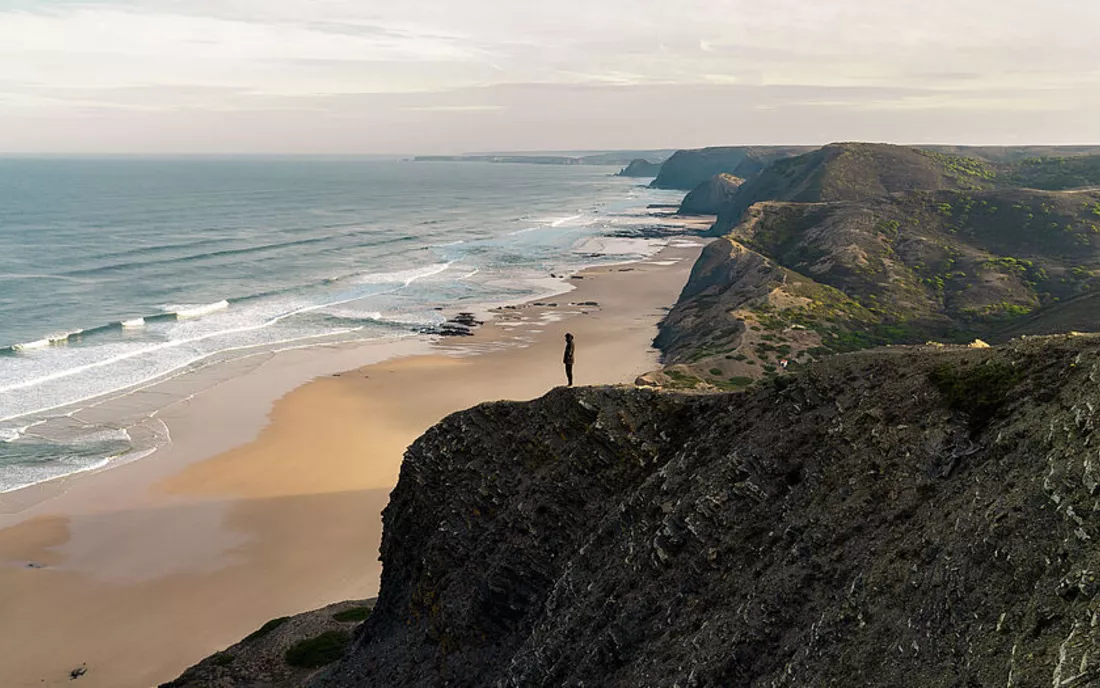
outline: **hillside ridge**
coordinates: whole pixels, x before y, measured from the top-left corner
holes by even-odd
[[[1090,543],[1100,532],[1091,497],[1100,484],[1088,446],[1097,421],[1100,344],[1096,337],[1059,337],[982,350],[927,347],[836,356],[780,383],[737,394],[684,395],[629,389],[556,390],[536,402],[487,404],[450,417],[411,446],[385,518],[383,585],[377,607],[347,658],[318,680],[317,686],[512,685],[696,686],[915,685],[1089,685],[1100,678],[1100,665],[1094,657],[1097,555]]]

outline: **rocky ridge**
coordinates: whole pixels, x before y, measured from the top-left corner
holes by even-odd
[[[728,173],[722,173],[715,176],[693,189],[683,200],[678,210],[679,215],[717,215],[724,208],[733,201],[737,191],[745,180]]]
[[[634,389],[557,390],[535,402],[486,404],[443,420],[410,448],[385,518],[383,583],[379,603],[348,656],[316,681],[318,686],[679,686],[1094,685],[1100,680],[1098,555],[1092,544],[1100,525],[1093,503],[1100,488],[1092,438],[1100,408],[1100,340],[1065,336],[988,349],[913,348],[839,356],[744,394],[683,395]]]
[[[814,147],[784,146],[744,146],[740,147],[716,147],[678,151],[665,161],[658,175],[651,185],[654,188],[690,191],[716,175],[726,173],[742,178],[753,178],[774,161],[812,151]]]
[[[630,162],[628,166],[621,170],[617,175],[621,177],[651,178],[655,178],[660,171],[662,164],[659,162],[651,162],[650,160],[639,158]]]

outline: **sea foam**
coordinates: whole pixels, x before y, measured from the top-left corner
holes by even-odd
[[[163,309],[167,312],[174,314],[177,319],[181,319],[198,318],[209,314],[228,309],[230,305],[227,299],[208,304],[196,305],[177,305],[167,306]]]

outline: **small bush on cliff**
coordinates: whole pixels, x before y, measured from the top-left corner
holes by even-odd
[[[284,616],[273,619],[267,622],[258,629],[246,637],[244,641],[252,641],[264,637],[290,620],[290,616]]]
[[[349,608],[333,614],[333,619],[339,622],[356,622],[366,620],[369,616],[371,611],[371,607],[361,606]]]
[[[345,653],[350,643],[351,636],[347,631],[337,630],[323,633],[316,637],[300,641],[289,648],[285,654],[285,660],[290,666],[302,668],[317,668],[333,662],[341,658]]]
[[[235,655],[222,651],[224,652],[219,652],[212,656],[211,660],[214,665],[223,667],[232,664],[235,660]]]
[[[990,361],[982,365],[964,368],[946,364],[940,365],[930,373],[930,380],[944,396],[950,408],[967,414],[970,418],[972,425],[979,426],[989,421],[1008,399],[1010,393],[1020,381],[1021,375],[1010,363]]]

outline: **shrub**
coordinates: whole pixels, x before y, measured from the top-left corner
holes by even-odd
[[[371,611],[371,607],[357,606],[338,612],[333,615],[333,619],[339,622],[356,622],[366,620],[369,616]]]
[[[350,635],[347,631],[339,630],[325,632],[316,637],[300,641],[291,646],[285,653],[285,661],[291,666],[302,668],[317,668],[333,662],[341,658],[346,651],[351,639]]]
[[[211,662],[217,666],[227,666],[235,661],[235,657],[233,654],[226,652],[219,652],[213,655]]]
[[[244,639],[246,641],[252,641],[264,637],[290,620],[290,616],[284,616],[273,619],[267,622],[262,626]]]
[[[989,421],[1007,401],[1010,393],[1020,381],[1021,374],[1009,363],[989,361],[984,364],[971,367],[962,368],[947,364],[940,365],[930,373],[930,380],[945,398],[950,409],[968,414],[973,426],[980,426]]]

